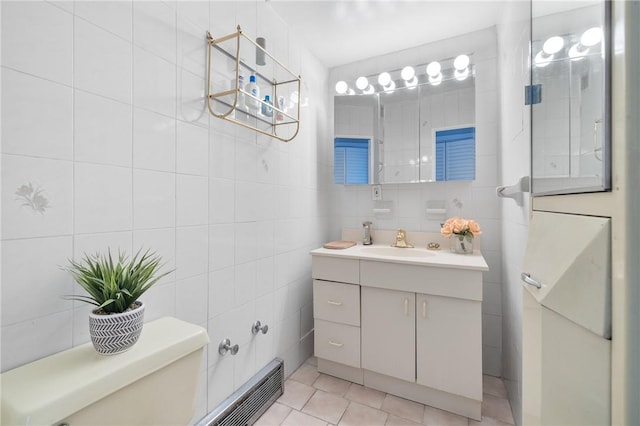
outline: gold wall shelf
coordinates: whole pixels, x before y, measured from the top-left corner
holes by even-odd
[[[210,113],[214,116],[279,140],[285,142],[293,141],[299,130],[301,77],[297,76],[286,67],[261,46],[243,33],[239,25],[237,31],[219,38],[214,38],[207,32],[208,47],[207,80],[207,102]],[[254,96],[239,87],[239,77],[242,72],[245,88],[249,81],[249,74],[255,75],[260,89],[260,98]],[[238,103],[242,98],[259,106],[252,110]],[[254,59],[257,55],[254,51],[260,53],[260,65]],[[263,98],[269,94],[272,104],[267,103]],[[271,115],[261,113],[264,108],[271,111]],[[261,57],[264,52],[264,61]]]

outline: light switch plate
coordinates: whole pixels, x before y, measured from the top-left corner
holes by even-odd
[[[377,201],[382,200],[382,196],[381,185],[373,185],[372,188],[372,199],[373,201]]]

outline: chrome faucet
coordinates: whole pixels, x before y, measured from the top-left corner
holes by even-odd
[[[402,229],[398,229],[397,232],[396,236],[396,240],[394,244],[392,244],[393,247],[404,248],[413,248],[414,246],[407,242],[406,239],[406,233],[407,232]]]
[[[371,245],[372,243],[371,232],[371,228],[372,222],[370,221],[366,221],[361,225],[363,225],[364,235],[363,241],[363,245]]]

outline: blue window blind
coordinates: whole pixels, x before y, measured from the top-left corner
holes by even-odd
[[[370,181],[368,177],[369,171],[368,163],[369,155],[369,139],[349,138],[335,138],[334,143],[334,183],[339,184],[366,184]]]
[[[475,180],[475,127],[468,127],[441,131],[436,131],[436,181],[453,180]]]

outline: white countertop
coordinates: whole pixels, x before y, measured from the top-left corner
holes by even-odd
[[[484,271],[489,271],[488,266],[480,251],[476,250],[471,254],[459,254],[453,253],[447,248],[442,248],[438,250],[429,250],[423,247],[407,248],[394,248],[389,245],[383,245],[377,244],[364,246],[360,244],[346,249],[331,249],[319,248],[311,251],[311,255],[367,260],[425,266],[443,268],[451,268]],[[394,250],[393,255],[375,253],[376,250],[382,248]],[[403,253],[407,253],[412,253],[404,257]],[[398,254],[395,254],[396,249]]]

